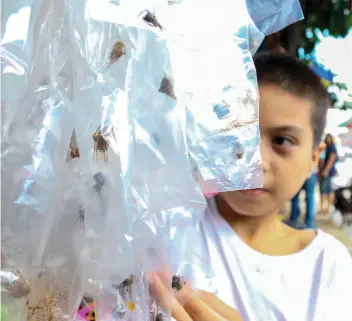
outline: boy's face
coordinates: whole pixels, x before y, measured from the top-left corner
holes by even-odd
[[[297,96],[281,89],[277,86],[266,83],[259,85],[260,99],[260,107],[259,111],[260,119],[261,148],[264,176],[264,185],[263,189],[221,193],[220,195],[235,213],[248,216],[259,216],[276,213],[284,204],[294,196],[315,168],[319,157],[319,149],[313,150],[313,131],[311,119],[313,105],[310,99]]]

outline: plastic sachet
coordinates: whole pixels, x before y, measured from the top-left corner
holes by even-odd
[[[303,19],[303,14],[301,6],[299,0],[246,0],[248,11],[256,26],[264,35],[269,35],[283,29],[289,25]]]
[[[173,69],[172,73],[160,75],[159,91],[167,89],[169,97],[186,109],[187,146],[193,173],[205,194],[222,191],[258,187],[262,185],[258,122],[258,96],[255,71],[251,56],[259,46],[264,37],[255,26],[249,16],[244,1],[234,4],[230,1],[225,2],[221,10],[214,10],[215,2],[187,1],[174,2],[169,5],[162,1],[154,1],[149,5],[137,1],[121,7],[111,5],[109,10],[95,7],[94,14],[98,19],[114,21],[125,21],[156,33],[166,41]],[[105,61],[105,68],[122,68],[128,46],[122,37],[117,37],[110,46],[111,49],[96,57],[96,68],[102,68],[102,62]],[[109,60],[114,50],[123,45],[123,49],[120,53],[117,63],[110,65]],[[234,19],[230,13],[235,8],[239,13],[239,19]],[[91,39],[94,43],[106,41],[93,35]],[[220,59],[216,59],[219,47],[223,48]],[[216,29],[209,21],[217,21]],[[140,11],[139,20],[136,21],[136,13]],[[95,55],[98,47],[91,52]],[[144,84],[148,78],[144,74]],[[220,141],[223,148],[218,148]],[[125,7],[126,11],[118,10]],[[208,46],[210,38],[212,45]],[[157,138],[153,132],[153,139]]]
[[[147,317],[148,282],[143,276],[147,270],[146,262],[154,269],[164,267],[147,256],[144,250],[152,247],[161,252],[169,251],[162,243],[168,240],[170,223],[168,211],[177,206],[185,206],[177,215],[185,215],[188,221],[194,221],[185,205],[191,196],[190,205],[195,204],[201,213],[204,208],[204,200],[191,175],[186,152],[177,153],[179,144],[185,151],[185,138],[182,125],[185,117],[184,110],[169,110],[159,118],[157,129],[162,130],[163,139],[143,128],[150,126],[150,117],[157,119],[155,114],[142,114],[136,107],[136,115],[130,115],[125,92],[117,90],[110,95],[115,80],[124,83],[124,77],[109,78],[106,85],[81,57],[81,47],[73,45],[75,40],[79,46],[79,34],[71,33],[72,22],[66,15],[77,11],[70,11],[68,1],[57,7],[53,4],[42,7],[39,2],[33,7],[41,12],[42,21],[33,13],[28,29],[33,31],[44,20],[50,30],[39,35],[35,45],[43,39],[49,42],[47,52],[44,44],[28,60],[36,72],[32,85],[34,89],[26,88],[26,104],[22,107],[24,99],[17,104],[18,109],[8,109],[11,116],[5,127],[6,139],[12,146],[7,151],[25,149],[30,159],[23,159],[8,171],[25,173],[23,180],[13,185],[20,188],[13,193],[17,197],[10,202],[8,209],[9,224],[5,224],[12,242],[18,241],[23,251],[12,268],[21,270],[35,290],[26,295],[27,303],[21,307],[18,319],[49,318],[70,318],[83,291],[95,291],[99,302],[105,302],[107,290],[113,285],[124,283],[130,273],[134,274],[139,286],[132,297],[124,296],[130,305],[128,313],[123,318],[143,319]],[[154,144],[162,141],[166,158],[151,144],[150,136]],[[131,100],[142,105],[147,103],[138,99],[138,94],[132,91]],[[52,12],[56,22],[65,22],[65,26],[55,24],[45,16]],[[33,118],[34,123],[27,124],[28,116],[38,110]],[[13,201],[21,212],[14,215]],[[165,54],[165,44],[155,51]],[[16,224],[20,215],[25,216],[21,224]],[[28,230],[19,237],[15,231]],[[164,78],[158,79],[159,91]],[[42,60],[38,59],[38,53],[43,53]],[[159,95],[164,99],[164,89]],[[60,47],[65,47],[64,52],[60,52]],[[149,66],[147,58],[143,63]],[[154,65],[158,65],[158,61],[154,59]],[[57,40],[66,42],[65,46]],[[186,170],[181,171],[179,165]]]
[[[54,319],[54,321],[72,319],[83,292],[90,293],[97,299],[98,320],[155,320],[159,314],[169,315],[168,307],[160,307],[149,290],[148,275],[149,271],[168,270],[175,277],[197,288],[200,280],[211,281],[213,275],[204,250],[188,244],[202,244],[197,224],[206,203],[192,176],[189,153],[202,175],[200,182],[214,184],[223,189],[223,181],[235,186],[224,173],[233,165],[215,146],[225,140],[224,149],[240,159],[251,160],[258,169],[256,98],[241,85],[246,83],[247,69],[243,69],[243,60],[231,60],[233,69],[239,69],[235,93],[241,92],[253,108],[246,110],[246,131],[230,149],[226,143],[233,144],[232,127],[228,136],[218,132],[220,125],[213,126],[200,109],[200,105],[210,106],[219,120],[228,119],[226,108],[213,105],[221,98],[218,81],[210,82],[205,89],[198,85],[201,79],[198,49],[204,52],[204,58],[216,57],[214,49],[207,51],[206,40],[213,39],[214,47],[227,45],[247,53],[245,60],[253,85],[255,74],[251,68],[246,29],[235,29],[228,16],[218,28],[224,33],[220,40],[207,22],[213,3],[202,7],[198,0],[191,3],[200,15],[200,30],[195,26],[186,27],[170,16],[190,18],[189,3],[181,2],[170,6],[165,2],[121,1],[121,6],[93,1],[72,1],[38,1],[25,3],[18,11],[19,2],[15,2],[16,14],[9,16],[2,40],[2,73],[7,95],[3,96],[2,156],[8,197],[2,205],[5,210],[3,227],[2,251],[6,256],[6,268],[1,269],[8,307],[14,320]],[[254,179],[252,168],[243,166],[236,174],[250,187]],[[18,284],[21,290],[21,299],[11,294]],[[195,63],[194,68],[185,67],[177,53],[188,63]],[[221,76],[226,84],[233,75],[229,73]],[[235,46],[229,38],[241,39]],[[215,64],[207,74],[215,75]],[[252,152],[241,150],[247,144]],[[210,33],[202,38],[202,29]],[[225,97],[232,105],[233,96]],[[171,276],[168,288],[174,287]],[[21,25],[12,18],[23,19]],[[229,123],[237,129],[237,123]]]
[[[105,167],[110,167],[110,155],[117,154],[121,168],[121,196],[111,198],[115,205],[109,205],[111,211],[104,232],[104,248],[99,255],[99,273],[100,287],[98,293],[98,309],[100,314],[111,315],[124,320],[130,318],[138,320],[147,315],[148,307],[151,314],[168,313],[156,305],[155,299],[149,295],[146,272],[168,269],[176,275],[183,262],[179,262],[172,268],[168,258],[171,248],[178,249],[169,230],[176,229],[181,232],[194,225],[200,218],[205,206],[204,198],[192,176],[188,159],[184,127],[186,116],[185,109],[177,103],[172,91],[166,83],[173,78],[166,41],[157,33],[150,30],[142,18],[137,19],[140,10],[111,6],[107,7],[109,14],[102,14],[105,6],[91,8],[86,32],[88,47],[86,53],[86,66],[80,70],[89,74],[96,74],[96,80],[86,85],[80,85],[81,91],[76,97],[85,101],[97,100],[96,105],[101,107],[102,135],[109,145],[109,162]],[[82,145],[87,134],[77,126],[75,131],[80,152],[80,161],[84,159]],[[123,54],[114,54],[115,49],[122,46],[123,40]],[[185,275],[185,279],[192,285],[193,281],[189,273],[189,278]],[[194,263],[191,255],[187,259],[190,266]],[[123,222],[116,216],[120,215],[127,219]],[[89,115],[87,108],[83,117]],[[110,312],[105,302],[109,302]],[[90,163],[87,158],[84,163]],[[119,244],[118,250],[114,244]],[[210,273],[204,273],[208,278]],[[181,257],[188,255],[184,252]],[[98,38],[100,45],[96,45]]]
[[[81,295],[80,258],[82,236],[76,233],[74,206],[64,203],[62,191],[69,185],[70,173],[64,162],[73,126],[70,99],[71,89],[69,75],[70,69],[67,63],[69,55],[69,47],[64,47],[67,37],[67,21],[66,2],[44,1],[36,1],[32,3],[12,3],[18,11],[9,16],[2,39],[2,79],[7,92],[2,98],[3,116],[2,131],[3,137],[1,149],[2,172],[6,174],[2,184],[8,187],[6,195],[2,200],[2,238],[1,243],[2,265],[2,303],[8,308],[12,320],[67,320],[73,318]]]
[[[258,94],[255,70],[251,55],[263,40],[263,35],[256,28],[248,14],[245,1],[224,1],[220,8],[215,1],[195,1],[182,1],[167,8],[154,9],[155,14],[164,28],[163,34],[167,40],[173,70],[174,90],[178,104],[184,105],[187,111],[186,124],[188,149],[195,176],[205,194],[241,189],[258,187],[262,186],[260,151],[259,147]],[[236,11],[236,19],[233,18]]]

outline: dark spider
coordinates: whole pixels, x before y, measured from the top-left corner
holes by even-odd
[[[184,278],[178,275],[173,275],[172,278],[172,288],[178,291],[180,291],[186,283],[184,280]]]
[[[163,321],[163,319],[164,319],[162,314],[160,313],[159,312],[156,316],[155,321]]]
[[[113,285],[113,288],[119,290],[124,289],[128,291],[130,291],[130,289],[132,285],[135,280],[135,278],[132,274],[131,276],[124,280],[121,284],[117,285]]]
[[[240,153],[236,153],[236,157],[239,159],[242,159],[244,154],[243,152],[238,152]]]
[[[160,138],[158,134],[154,132],[154,133],[151,134],[151,137],[154,144],[158,146],[159,145],[161,140],[160,139]]]
[[[129,287],[133,284],[134,280],[134,277],[132,276],[130,276],[121,283],[120,286],[124,288]]]
[[[79,210],[79,214],[75,222],[75,224],[79,223],[79,224],[83,231],[84,231],[85,227],[85,212],[82,206],[80,206]]]
[[[162,32],[163,28],[159,22],[158,21],[154,13],[153,13],[148,10],[145,10],[141,12],[138,17],[143,13],[146,12],[145,17],[144,15],[143,19],[148,25],[159,28]]]
[[[98,172],[93,175],[93,180],[94,178],[95,183],[93,187],[96,192],[99,193],[100,193],[105,183],[104,175],[100,172]]]
[[[159,92],[163,93],[172,98],[176,100],[177,99],[175,95],[172,82],[169,78],[165,77],[164,77],[161,82],[159,90]]]

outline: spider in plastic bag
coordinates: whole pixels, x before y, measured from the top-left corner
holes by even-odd
[[[171,287],[176,290],[179,291],[181,290],[186,283],[183,277],[182,277],[178,275],[173,275],[172,278],[172,282]]]
[[[80,228],[84,231],[85,227],[85,212],[83,207],[81,205],[79,209],[79,214],[75,222],[75,224],[79,223]]]
[[[145,10],[141,12],[138,17],[142,14],[145,13],[146,13],[143,18],[143,20],[149,25],[158,28],[159,28],[162,32],[163,28],[159,22],[158,21],[154,13],[153,13],[148,10]]]
[[[98,152],[103,153],[105,163],[109,162],[108,161],[108,153],[107,155],[108,149],[108,144],[105,140],[102,135],[100,126],[99,126],[92,136],[94,143],[94,147],[93,160],[97,159],[98,161]]]
[[[130,298],[127,301],[127,308],[129,311],[133,311],[136,309],[136,305],[134,301],[133,301],[131,297],[132,287],[133,283],[136,281],[136,277],[133,275],[131,275],[120,284],[118,285],[113,285],[113,288],[115,288],[115,290],[124,291],[126,295]]]
[[[105,184],[105,179],[103,173],[99,172],[98,172],[93,175],[93,177],[94,183],[93,188],[98,194],[100,197],[100,194]]]
[[[109,61],[108,66],[109,67],[116,62],[124,55],[126,55],[125,45],[123,41],[120,38],[113,46],[110,53],[109,57]]]
[[[169,78],[165,76],[162,80],[160,85],[159,92],[165,94],[170,97],[176,100],[177,99],[175,95],[172,82]]]
[[[69,146],[70,150],[70,155],[72,159],[81,157],[80,156],[80,154],[79,149],[76,142],[76,135],[75,130],[74,128],[71,137]]]

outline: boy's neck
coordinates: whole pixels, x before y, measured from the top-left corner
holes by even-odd
[[[217,207],[219,213],[236,232],[242,239],[248,241],[261,239],[266,238],[270,235],[276,235],[280,234],[285,233],[282,222],[279,221],[277,217],[278,211],[261,216],[247,216],[239,214],[233,211],[226,201],[221,197],[218,196],[215,198]]]

